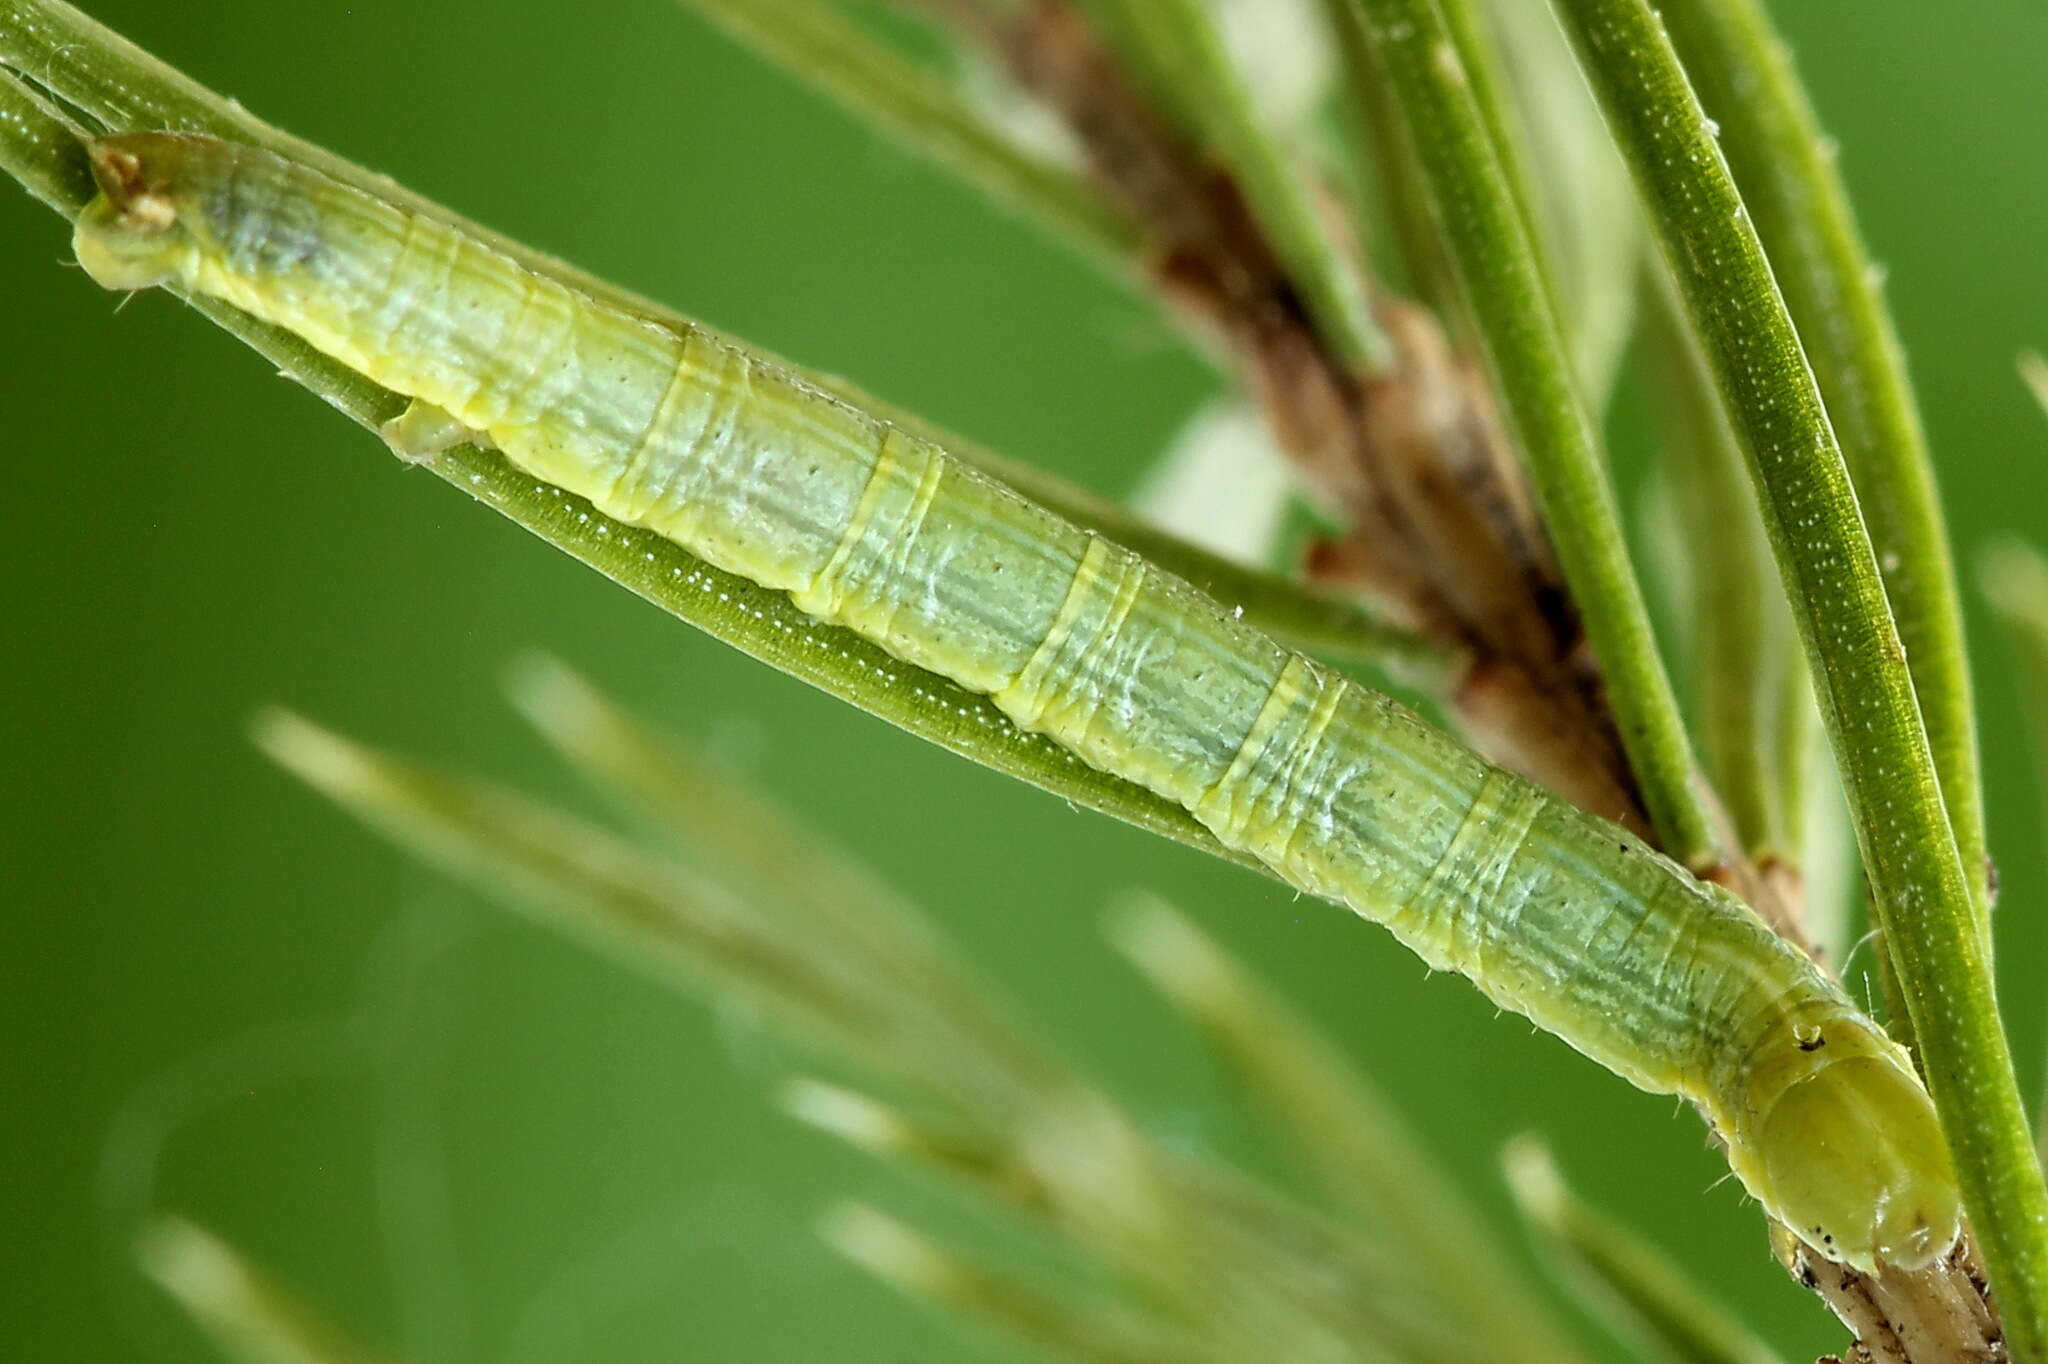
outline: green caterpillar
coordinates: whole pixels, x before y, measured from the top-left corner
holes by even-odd
[[[1226,845],[1257,857],[1292,884],[1382,923],[1433,967],[1464,973],[1487,994],[1641,1087],[1691,1099],[1726,1140],[1733,1170],[1762,1205],[1823,1255],[1861,1268],[1922,1266],[1952,1246],[1960,1223],[1954,1174],[1930,1104],[1905,1055],[1828,980],[1730,896],[1699,883],[1626,833],[1490,766],[1397,704],[1270,640],[1176,578],[1035,506],[919,438],[874,419],[721,337],[627,313],[528,270],[451,226],[264,150],[186,134],[130,134],[94,140],[89,150],[102,192],[76,224],[75,252],[100,284],[125,291],[162,284],[217,297],[275,324],[415,402],[385,433],[406,458],[427,459],[458,440],[488,440],[532,476],[587,497],[609,516],[657,531],[710,563],[786,593],[802,609],[992,698],[1016,723],[1184,806]]]

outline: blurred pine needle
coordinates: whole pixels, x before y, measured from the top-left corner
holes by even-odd
[[[144,1272],[182,1306],[231,1364],[376,1364],[380,1357],[362,1351],[292,1298],[266,1274],[210,1232],[181,1218],[161,1217],[146,1225],[138,1240],[137,1255]]]
[[[1659,1247],[1586,1202],[1569,1188],[1545,1144],[1537,1136],[1525,1135],[1511,1142],[1503,1155],[1508,1182],[1537,1241],[1558,1277],[1637,1348],[1639,1358],[1674,1364],[1783,1364],[1779,1357],[1724,1308],[1705,1297]]]
[[[1330,1198],[1303,1196],[1151,1134],[1140,1117],[1050,1050],[922,917],[867,869],[710,759],[657,735],[560,663],[533,658],[515,669],[511,690],[521,710],[583,776],[636,813],[650,838],[630,838],[503,789],[365,747],[285,711],[260,717],[256,737],[272,758],[397,842],[535,917],[685,991],[732,996],[817,1051],[833,1078],[793,1077],[779,1094],[787,1113],[888,1163],[953,1190],[965,1204],[1047,1250],[1057,1274],[994,1263],[870,1207],[842,1205],[820,1223],[827,1242],[902,1291],[1068,1359],[1106,1361],[1376,1360],[1436,1364],[1487,1356],[1562,1363],[1586,1358],[1496,1229],[1488,1226],[1342,1053],[1178,913],[1149,900],[1114,915],[1111,932],[1127,956],[1250,1077],[1259,1101],[1292,1138]]]

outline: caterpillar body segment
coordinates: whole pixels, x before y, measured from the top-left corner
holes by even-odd
[[[182,134],[127,134],[91,145],[102,195],[77,223],[76,253],[95,278],[115,289],[163,283],[216,296],[282,327],[418,404],[385,433],[415,459],[473,432],[534,477],[584,496],[611,517],[648,528],[925,668],[989,695],[1017,723],[1187,808],[1226,845],[1259,858],[1292,884],[1383,924],[1433,966],[1465,974],[1487,994],[1643,1088],[1690,1098],[1726,1139],[1732,1168],[1764,1206],[1823,1255],[1860,1267],[1923,1265],[1954,1243],[1959,1219],[1953,1173],[1930,1103],[1902,1052],[1807,960],[1725,892],[1701,884],[1628,834],[1493,767],[1389,699],[1277,644],[1168,573],[1022,499],[919,437],[877,421],[742,348],[694,327],[661,325],[537,275],[454,228],[263,150]]]

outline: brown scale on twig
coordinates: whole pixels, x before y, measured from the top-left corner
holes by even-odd
[[[1305,568],[1316,581],[1364,594],[1403,623],[1460,650],[1473,662],[1444,700],[1453,718],[1482,752],[1594,811],[1647,835],[1649,826],[1594,665],[1485,387],[1427,311],[1387,295],[1375,303],[1395,356],[1388,371],[1367,377],[1347,370],[1320,337],[1296,288],[1229,175],[1167,121],[1071,4],[1050,0],[1006,12],[949,0],[919,1],[991,46],[1015,80],[1065,119],[1099,184],[1145,229],[1153,285],[1246,383],[1307,483],[1347,529],[1314,549]]]
[[[1846,1359],[1852,1364],[2005,1364],[2010,1357],[1973,1240],[1966,1234],[1946,1259],[1924,1272],[1868,1275],[1818,1257],[1781,1228],[1773,1228],[1774,1247],[1787,1270],[1804,1286],[1817,1293],[1857,1340]]]

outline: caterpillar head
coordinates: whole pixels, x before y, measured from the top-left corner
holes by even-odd
[[[1931,1101],[1902,1050],[1861,1017],[1837,1015],[1820,1021],[1788,1021],[1766,1042],[1742,1081],[1740,1110],[1724,1128],[1732,1168],[1767,1210],[1823,1257],[1869,1273],[1885,1265],[1907,1270],[1923,1268],[1953,1247],[1960,1227],[1959,1195],[1950,1156]]]
[[[95,139],[87,144],[92,170],[100,191],[75,222],[73,247],[80,264],[95,281],[110,290],[133,291],[178,279],[197,248],[192,218],[177,189],[178,171],[198,139],[167,133],[134,133]]]

